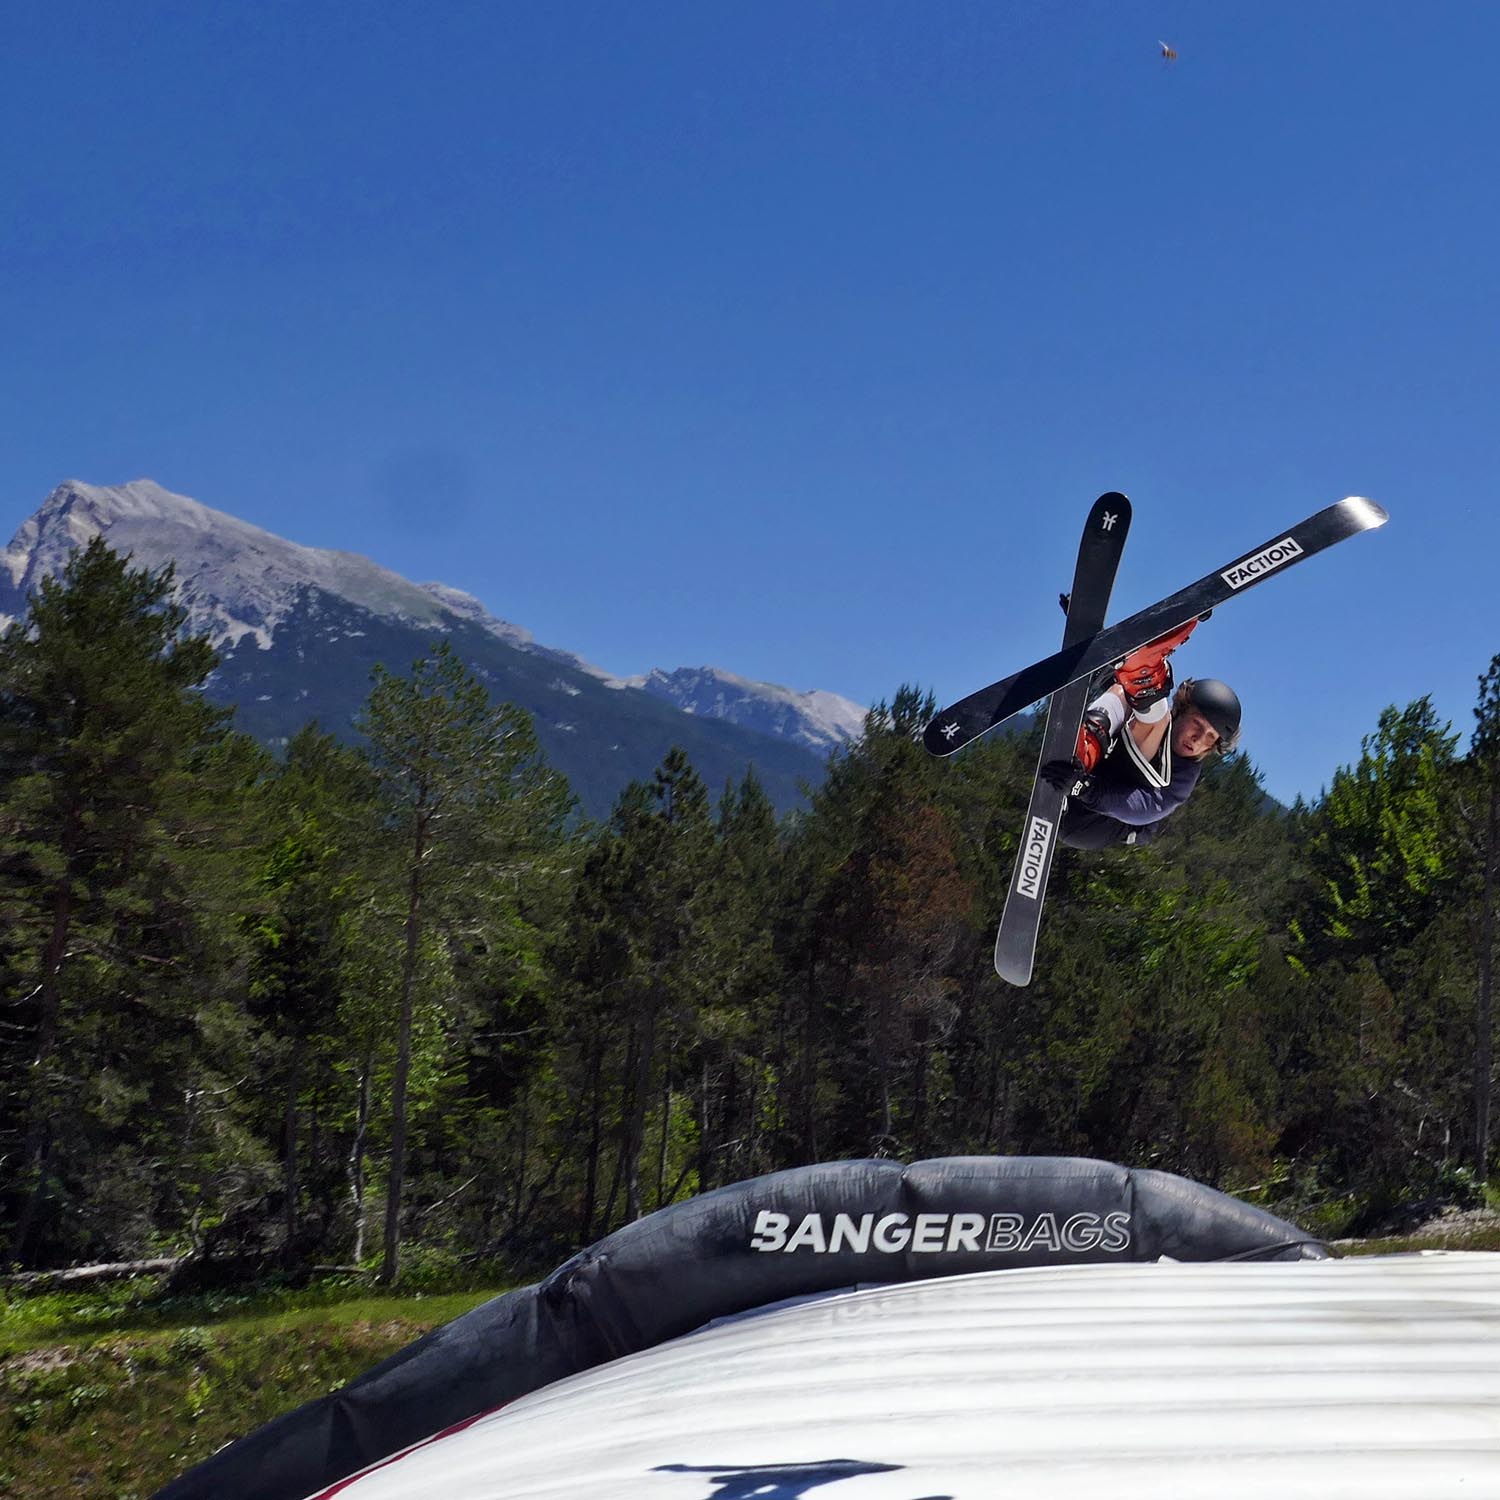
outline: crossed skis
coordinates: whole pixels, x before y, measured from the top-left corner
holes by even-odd
[[[1100,497],[1091,509],[1082,535],[1062,648],[1058,652],[967,697],[936,715],[924,731],[924,745],[933,754],[947,757],[1034,702],[1049,697],[1040,764],[1072,756],[1092,673],[1296,564],[1353,536],[1384,524],[1389,515],[1380,505],[1362,497],[1347,497],[1187,587],[1111,627],[1102,626],[1131,515],[1128,498],[1113,491]],[[1029,983],[1051,861],[1066,798],[1036,777],[1025,828],[996,943],[995,966],[1001,977],[1018,986]]]

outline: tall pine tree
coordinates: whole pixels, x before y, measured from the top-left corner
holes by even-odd
[[[1478,787],[1480,810],[1477,820],[1480,869],[1480,907],[1478,925],[1478,990],[1476,998],[1476,1040],[1474,1066],[1474,1167],[1481,1177],[1487,1176],[1491,1133],[1491,1100],[1493,1081],[1493,987],[1497,874],[1500,870],[1500,654],[1495,655],[1479,684],[1479,700],[1474,712],[1477,722],[1469,756]]]
[[[0,640],[0,829],[0,939],[9,1022],[3,1052],[5,1153],[14,1165],[3,1188],[10,1260],[27,1265],[57,1240],[57,1218],[75,1201],[103,1136],[90,1125],[134,1111],[164,1057],[141,1058],[144,1038],[178,1039],[186,1018],[165,1000],[164,977],[180,957],[181,932],[163,930],[177,882],[173,822],[193,759],[224,735],[224,716],[195,693],[216,662],[207,640],[182,635],[187,612],[172,600],[173,572],[135,569],[97,537],[33,596],[29,618],[12,624]]]
[[[403,678],[377,668],[376,683],[359,720],[387,806],[387,839],[398,900],[399,945],[394,1074],[390,1102],[391,1136],[381,1281],[391,1283],[399,1274],[402,1202],[409,1144],[408,1089],[411,1075],[415,1009],[426,947],[435,932],[450,941],[481,942],[514,914],[517,883],[545,879],[570,803],[565,783],[542,762],[529,715],[511,704],[496,705],[447,642],[441,642]]]

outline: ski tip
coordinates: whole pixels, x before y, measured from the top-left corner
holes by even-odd
[[[935,756],[944,758],[952,755],[968,741],[961,738],[959,726],[949,718],[940,716],[928,724],[922,733],[922,742],[927,752]]]
[[[1032,965],[1028,962],[1023,969],[1018,963],[1005,959],[997,953],[995,961],[995,969],[1000,978],[1013,986],[1025,988],[1029,985],[1032,975]]]
[[[1031,980],[1035,962],[1036,928],[1023,937],[1015,931],[1008,932],[1004,917],[997,932],[993,955],[995,971],[1001,979],[1016,987],[1027,987]],[[1007,900],[1007,911],[1011,903]]]
[[[1357,496],[1347,496],[1339,504],[1363,521],[1365,529],[1373,529],[1386,523],[1389,518],[1388,512],[1380,505],[1367,497]]]
[[[1121,492],[1106,492],[1098,497],[1092,505],[1087,529],[1093,531],[1097,526],[1108,532],[1119,530],[1122,534],[1129,526],[1132,514],[1132,507],[1129,498]]]

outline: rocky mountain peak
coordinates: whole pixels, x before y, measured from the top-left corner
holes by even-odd
[[[71,550],[104,533],[114,549],[132,554],[139,563],[153,568],[175,563],[181,601],[189,607],[189,628],[209,635],[216,647],[240,643],[248,636],[263,649],[269,648],[277,626],[309,588],[335,595],[378,615],[441,628],[447,610],[427,591],[357,554],[302,546],[142,478],[122,486],[98,487],[71,480],[58,487],[17,533],[3,558],[18,600],[0,599],[0,609],[15,615],[42,578],[61,571]]]
[[[96,486],[72,479],[58,486],[18,531],[0,558],[0,626],[25,612],[27,599],[44,578],[61,572],[71,552],[102,533],[113,547],[152,569],[175,564],[179,599],[189,610],[189,629],[207,635],[221,652],[254,646],[269,652],[279,626],[324,597],[377,618],[430,631],[452,631],[460,621],[479,627],[515,650],[565,666],[616,690],[639,689],[701,719],[717,719],[824,753],[862,733],[864,709],[832,692],[800,691],[748,679],[714,667],[655,669],[643,676],[621,679],[571,653],[537,643],[529,631],[492,614],[477,597],[439,582],[417,584],[361,555],[300,545],[143,478],[119,486]]]

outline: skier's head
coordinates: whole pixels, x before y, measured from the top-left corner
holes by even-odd
[[[1190,759],[1200,759],[1211,753],[1226,754],[1237,748],[1241,727],[1241,706],[1237,695],[1223,682],[1213,679],[1186,679],[1178,687],[1173,700],[1173,754]]]

